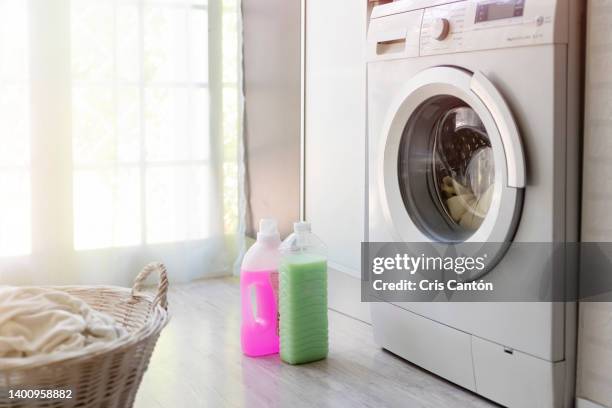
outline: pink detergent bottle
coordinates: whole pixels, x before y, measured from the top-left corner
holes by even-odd
[[[242,312],[241,339],[243,353],[248,356],[260,356],[279,353],[278,316],[278,266],[280,258],[279,246],[281,242],[276,220],[270,219],[261,219],[256,243],[247,251],[244,257],[241,269],[241,290]]]

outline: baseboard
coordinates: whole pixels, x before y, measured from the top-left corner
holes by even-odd
[[[361,302],[361,280],[331,267],[328,269],[328,302],[329,308],[364,322],[371,324],[370,308],[368,303]]]
[[[576,403],[575,407],[578,408],[608,408],[604,406],[592,401],[585,399],[577,397],[576,399]]]

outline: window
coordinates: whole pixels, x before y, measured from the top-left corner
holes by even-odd
[[[206,241],[234,232],[237,221],[237,193],[238,84],[237,5],[235,1],[177,0],[78,0],[51,2],[28,2],[21,0],[0,0],[0,195],[0,256],[48,253],[64,250],[80,252]]]
[[[31,199],[30,182],[30,170],[29,81],[27,10],[24,1],[16,0],[6,1],[0,1],[0,204],[2,208],[0,212],[0,256],[28,254],[31,249],[30,230],[31,226],[30,205]]]
[[[209,113],[208,60],[208,19],[206,6],[200,2],[117,2],[82,0],[71,0],[72,130],[74,174],[74,240],[76,249],[85,249],[206,238],[209,234],[207,199],[210,195],[210,162]]]

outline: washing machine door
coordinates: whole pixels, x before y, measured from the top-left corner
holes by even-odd
[[[398,240],[406,242],[503,243],[512,241],[519,218],[526,179],[524,154],[517,125],[501,94],[483,74],[452,67],[434,67],[421,72],[411,79],[402,89],[388,116],[378,162],[378,174],[381,200],[387,221],[392,227]]]

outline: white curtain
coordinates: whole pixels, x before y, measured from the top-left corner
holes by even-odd
[[[129,284],[142,265],[153,260],[165,261],[174,282],[230,273],[235,254],[234,236],[238,223],[238,139],[239,121],[238,12],[236,0],[0,0],[0,284]]]

